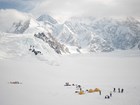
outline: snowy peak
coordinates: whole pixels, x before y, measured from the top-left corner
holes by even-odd
[[[37,21],[50,22],[48,23],[56,24],[57,22],[54,18],[47,14],[45,14],[41,15],[38,19],[37,17]]]
[[[40,32],[49,32],[49,28],[44,28],[46,27],[39,22],[33,18],[31,18],[29,19],[24,21],[14,22],[10,29],[7,31],[8,33],[23,34],[23,33],[26,34],[32,34]]]

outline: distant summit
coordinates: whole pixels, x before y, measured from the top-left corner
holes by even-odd
[[[37,21],[50,22],[48,23],[56,24],[57,22],[55,19],[46,13],[46,14],[41,15],[38,19],[37,17]]]

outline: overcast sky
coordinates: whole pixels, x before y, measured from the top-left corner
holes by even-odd
[[[53,15],[60,16],[72,16],[76,15],[89,16],[135,16],[139,17],[140,15],[140,0],[0,0],[0,7],[1,9],[5,9],[9,8],[16,9],[20,11],[29,12],[33,13],[35,15],[39,15],[46,12]]]

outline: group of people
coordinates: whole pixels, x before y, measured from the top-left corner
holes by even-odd
[[[112,92],[110,92],[110,94],[105,96],[105,99],[108,99],[112,97]]]
[[[41,54],[41,51],[39,51],[35,50],[34,46],[30,45],[29,51],[35,52],[34,53],[35,55],[40,54]]]
[[[116,93],[116,92],[121,93],[125,92],[124,91],[123,87],[121,90],[121,88],[115,89],[117,88],[113,88],[113,92]],[[111,90],[110,94],[105,96],[105,99],[110,99],[112,96],[112,92]]]
[[[123,87],[122,89],[118,88],[118,93],[123,93],[124,91]],[[113,90],[113,92],[116,92],[117,91],[115,87]]]

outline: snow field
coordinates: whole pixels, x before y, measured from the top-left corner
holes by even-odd
[[[140,85],[138,81],[140,79],[139,72],[140,65],[139,64],[139,57],[115,57],[102,55],[100,56],[96,56],[93,54],[82,54],[80,55],[64,55],[58,58],[59,65],[56,66],[52,65],[48,65],[48,63],[44,61],[40,61],[33,56],[21,57],[20,59],[2,60],[0,62],[0,91],[0,104],[5,105],[40,105],[38,104],[45,105],[47,104],[52,105],[92,105],[94,104],[99,105],[103,104],[104,105],[138,105],[140,102],[140,95],[139,88],[140,90]],[[99,93],[87,93],[83,95],[79,95],[75,93],[75,87],[64,87],[65,82],[73,83],[76,84],[80,84],[84,90],[91,88],[93,89],[98,88],[102,89],[102,94],[100,97]],[[104,99],[105,95],[109,95],[110,91],[112,91],[114,87],[116,88],[124,88],[124,93],[113,93],[113,97],[109,99]],[[23,83],[21,84],[7,84],[11,81],[18,81]]]

